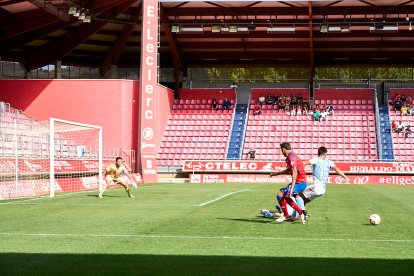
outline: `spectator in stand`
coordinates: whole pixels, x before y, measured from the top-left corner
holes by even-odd
[[[270,93],[266,96],[266,104],[271,105],[273,105],[273,98]]]
[[[263,114],[262,113],[262,106],[260,105],[255,105],[253,113],[254,116],[259,115]]]
[[[315,104],[313,100],[310,100],[308,103],[308,110],[315,110]]]
[[[300,116],[301,114],[302,116],[302,106],[300,103],[297,107],[297,109],[296,114]]]
[[[227,99],[229,98],[225,98],[225,99],[222,105],[222,110],[223,110],[225,109],[230,110],[231,104],[231,102]]]
[[[332,115],[334,111],[333,110],[333,106],[331,105],[329,105],[327,109],[328,114],[331,115]]]
[[[254,148],[250,148],[249,152],[247,152],[246,157],[250,159],[251,160],[255,160],[255,156],[256,150]]]
[[[391,125],[391,129],[392,131],[396,131],[397,125],[398,124],[394,121],[392,121]]]
[[[394,99],[391,100],[391,105],[395,105],[396,102],[401,101],[401,96],[402,95],[399,94],[395,95]]]
[[[273,101],[274,105],[278,105],[279,100],[279,96],[278,95],[274,95],[273,97]]]
[[[408,108],[408,114],[410,115],[414,115],[414,106],[412,103]]]
[[[291,97],[289,96],[288,95],[285,99],[285,110],[290,110],[292,101],[291,102]]]
[[[399,123],[395,129],[396,132],[399,133],[403,131],[404,129],[404,124],[403,126],[402,121],[399,121]]]
[[[292,105],[294,105],[298,104],[297,97],[298,96],[292,95],[291,98]]]
[[[262,95],[264,94],[261,94],[258,99],[260,105],[261,105],[265,104],[266,98]]]
[[[394,106],[396,101],[399,100],[400,96],[398,93],[394,98],[389,100],[389,104],[393,106]]]
[[[284,96],[281,96],[279,97],[278,110],[284,110],[285,108],[285,100]]]
[[[231,86],[230,84],[230,88],[236,90],[237,88],[237,86],[235,82],[233,82]]]
[[[297,115],[296,106],[297,105],[292,105],[292,107],[290,113],[291,116],[296,116]]]
[[[299,105],[302,105],[303,103],[303,99],[302,95],[298,95],[297,97],[297,101]]]
[[[308,115],[308,105],[309,104],[305,103],[303,105],[303,115]]]
[[[320,113],[318,109],[315,109],[313,113],[313,120],[316,121],[320,121],[321,114]]]
[[[0,115],[4,114],[6,111],[6,104],[5,103],[0,101]]]
[[[404,116],[408,115],[408,109],[406,105],[404,104],[401,108],[401,115]]]
[[[411,128],[410,130],[410,126],[407,126],[405,130],[405,138],[410,138],[412,133]]]
[[[323,110],[321,111],[323,112],[320,112],[321,117],[322,121],[327,121],[328,119],[327,120],[328,113],[326,109],[325,109]]]
[[[212,110],[218,110],[219,106],[216,99],[214,98],[212,101]]]
[[[406,102],[407,98],[405,95],[402,95],[401,98],[401,102],[404,104]]]
[[[403,105],[402,101],[399,99],[394,102],[394,107],[396,111],[401,111],[401,109]]]

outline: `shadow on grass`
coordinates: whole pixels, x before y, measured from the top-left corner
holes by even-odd
[[[107,197],[108,198],[119,198],[123,197],[128,198],[128,196],[113,195],[109,195],[105,194],[103,195],[103,199]],[[98,198],[98,194],[90,194],[85,196],[89,197],[93,197]]]
[[[273,223],[274,221],[274,219],[270,219],[262,217],[256,217],[258,218],[253,218],[249,219],[245,218],[216,218],[220,220],[238,221],[243,222],[260,223]]]
[[[0,259],[1,275],[77,275],[160,275],[275,275],[290,271],[296,275],[299,273],[309,275],[391,275],[413,275],[414,267],[413,260],[356,259],[314,258],[295,257],[291,258],[283,257],[198,256],[154,255],[132,255],[90,254],[44,254],[0,253]]]

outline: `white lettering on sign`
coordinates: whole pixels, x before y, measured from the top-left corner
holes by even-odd
[[[146,64],[150,66],[153,65],[154,65],[154,58],[149,56],[147,57],[146,58]],[[148,70],[148,72],[151,72],[151,70]],[[152,74],[148,74],[149,76]]]
[[[154,14],[155,7],[153,6],[148,6],[147,9],[147,13],[148,17],[152,17],[156,16]]]
[[[148,119],[152,119],[152,114],[154,113],[150,110],[146,110],[145,113],[145,118]]]
[[[152,44],[147,44],[146,49],[147,52],[153,53],[155,49],[154,45]]]
[[[146,84],[146,89],[145,90],[147,94],[152,94],[154,90],[154,89],[153,85],[148,84],[147,86]],[[151,99],[150,97],[149,99]]]
[[[148,127],[144,129],[143,132],[143,138],[146,140],[151,140],[153,137],[153,129]]]
[[[157,181],[155,166],[156,168],[155,149],[156,149],[155,132],[157,128],[154,121],[156,114],[155,99],[153,95],[157,92],[157,63],[158,17],[158,1],[152,0],[147,0],[142,3],[143,8],[142,17],[141,64],[140,88],[141,102],[140,116],[141,120],[140,129],[141,134],[140,139],[140,145],[143,182],[148,182],[152,183]]]

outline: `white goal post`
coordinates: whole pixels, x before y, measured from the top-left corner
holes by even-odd
[[[56,192],[72,192],[93,189],[100,186],[102,177],[103,167],[102,138],[102,127],[100,126],[86,124],[64,120],[54,118],[50,118],[49,125],[50,130],[49,153],[49,165],[50,197],[54,197]]]

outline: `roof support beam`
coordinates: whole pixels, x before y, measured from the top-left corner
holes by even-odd
[[[219,4],[214,2],[206,1],[205,3],[215,6],[220,8],[224,8],[225,7]]]
[[[118,36],[114,44],[111,48],[106,54],[104,58],[103,62],[100,68],[100,72],[102,76],[108,71],[110,70],[111,66],[112,65],[117,63],[121,54],[122,50],[130,37],[134,27],[134,25],[128,24],[126,25],[125,25],[120,36]]]
[[[190,2],[183,2],[171,8],[174,8],[175,9],[185,5],[189,3]]]
[[[25,67],[27,71],[38,68],[51,63],[56,59],[60,60],[71,51],[80,44],[93,34],[103,27],[106,23],[106,21],[94,21],[89,24],[84,24],[80,26],[76,32],[69,32],[62,36],[60,40],[51,42],[41,47],[37,50],[32,52],[26,61]],[[103,17],[115,17],[120,14],[137,0],[129,0],[118,6],[116,5],[111,9],[102,14]]]
[[[328,4],[321,7],[321,10],[323,8],[327,8],[335,5],[339,3],[343,2],[343,0],[338,0],[340,1],[336,1]]]
[[[13,21],[15,19],[14,14],[2,8],[1,7],[0,5],[0,15],[2,15],[8,18],[9,21]]]
[[[183,64],[182,57],[182,53],[178,46],[178,43],[176,38],[172,34],[168,24],[162,23],[161,24],[161,26],[167,38],[168,44],[172,53],[174,69],[174,73],[175,93],[178,93],[179,89],[179,84],[180,72],[186,69]],[[163,23],[164,13],[164,9],[162,5],[160,7],[160,11],[161,23],[162,21]]]
[[[404,6],[409,4],[413,2],[414,2],[414,0],[411,0],[404,2],[396,6],[399,7]]]
[[[309,88],[310,98],[313,98],[314,78],[315,71],[314,60],[314,54],[313,35],[313,27],[312,16],[313,18],[312,2],[308,0],[309,25],[309,55],[310,59],[309,68],[309,78],[310,84]]]
[[[47,4],[46,4],[44,0],[28,0],[30,3],[40,8],[57,17],[65,21],[69,21],[71,16],[67,13],[60,10],[55,6],[52,3],[51,5]]]
[[[9,0],[11,1],[2,2],[0,3],[0,7],[5,6],[7,6],[15,4],[22,2],[24,2],[27,0]]]
[[[358,0],[358,1],[367,5],[373,6],[376,7],[376,5],[365,0]]]
[[[248,8],[252,7],[258,4],[262,3],[262,1],[259,1],[252,3],[246,6]]]
[[[178,44],[177,40],[171,32],[170,28],[167,24],[161,23],[164,32],[167,38],[168,44],[172,53],[174,63],[179,70],[183,70],[182,54],[178,46]],[[162,5],[160,7],[160,16],[162,20],[164,16],[164,9]]]
[[[21,34],[17,36],[7,39],[1,41],[0,46],[0,55],[6,52],[14,49],[24,45],[34,40],[44,37],[50,33],[65,27],[73,23],[76,20],[74,19],[68,22],[64,21],[60,21],[52,23],[43,27],[32,30],[30,32]]]
[[[0,29],[1,36],[0,37],[0,42],[2,42],[13,37],[26,33],[30,32],[37,29],[48,25],[54,23],[61,21],[60,19],[52,15],[46,14],[47,15],[34,18],[30,18],[29,20],[19,21],[12,23],[8,24],[4,24]]]

